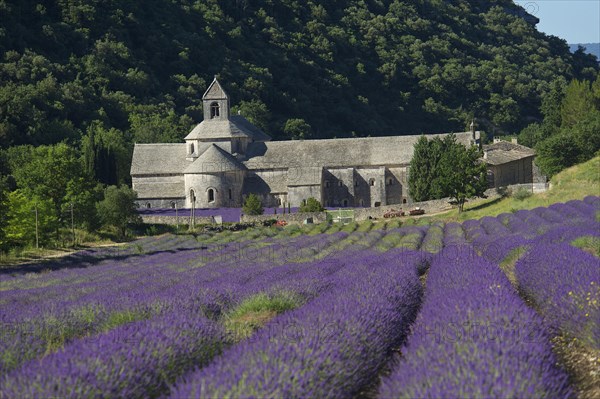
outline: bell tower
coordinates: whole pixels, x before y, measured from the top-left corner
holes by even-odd
[[[215,74],[213,81],[202,97],[203,103],[203,107],[204,121],[217,120],[229,120],[230,110],[229,98],[219,83]]]

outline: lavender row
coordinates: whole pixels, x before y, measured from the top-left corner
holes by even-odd
[[[90,397],[107,398],[111,397],[128,398],[156,397],[166,392],[168,384],[184,371],[195,366],[202,366],[219,353],[227,342],[225,333],[217,323],[209,320],[197,312],[180,310],[157,318],[123,325],[105,334],[79,340],[61,351],[45,357],[41,360],[26,364],[24,368],[2,378],[0,398],[35,397],[49,397],[72,398]]]
[[[104,333],[73,341],[58,352],[49,355],[38,361],[29,362],[5,378],[7,397],[20,392],[26,396],[50,396],[85,397],[97,395],[108,397],[115,395],[119,397],[147,397],[164,390],[165,383],[189,369],[206,355],[206,349],[193,330],[183,330],[179,322],[205,314],[214,317],[225,312],[252,295],[259,293],[274,295],[281,292],[292,293],[300,305],[328,290],[332,284],[330,276],[340,271],[344,266],[343,262],[336,260],[327,260],[310,264],[291,264],[271,270],[267,273],[249,273],[232,281],[222,279],[203,286],[200,291],[196,280],[188,280],[185,285],[174,286],[163,301],[159,314],[146,320],[126,324]],[[73,377],[73,370],[79,368],[87,370],[86,379]],[[169,371],[166,375],[154,368],[159,360]],[[229,337],[218,340],[219,348],[230,344]],[[114,374],[119,368],[129,371],[113,380]],[[154,337],[160,337],[160,346],[150,341]],[[53,366],[64,363],[72,366],[66,368]],[[35,348],[36,340],[30,339],[29,344]],[[58,387],[51,381],[63,381]],[[186,335],[197,337],[191,342]],[[144,377],[143,384],[138,383],[140,377]],[[157,299],[148,297],[148,303]],[[187,331],[181,337],[180,330]]]
[[[534,245],[516,264],[516,275],[519,286],[525,295],[533,301],[540,312],[550,323],[558,333],[565,333],[584,342],[597,350],[600,349],[600,330],[597,325],[600,320],[600,267],[598,258],[577,248],[564,243],[541,242]]]
[[[571,392],[567,385],[567,375],[555,366],[556,361],[549,343],[549,336],[540,317],[521,300],[504,275],[495,265],[481,258],[471,249],[464,247],[458,252],[456,247],[449,250],[444,250],[434,258],[430,267],[424,303],[402,353],[390,375],[383,379],[379,391],[379,398],[401,397],[406,398],[426,397],[445,398],[468,397],[521,397],[551,398],[568,397]]]
[[[295,311],[279,316],[258,333],[253,340],[236,345],[207,367],[188,376],[172,388],[171,397],[309,397],[330,398],[349,397],[355,395],[372,381],[394,346],[401,341],[417,311],[421,296],[421,287],[417,276],[415,263],[422,258],[422,254],[397,251],[391,251],[384,255],[362,251],[362,257],[353,257],[349,266],[339,275],[336,288]]]

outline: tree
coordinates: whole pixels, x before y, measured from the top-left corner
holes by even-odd
[[[540,143],[536,148],[537,152],[536,163],[541,169],[543,173],[550,177],[564,169],[584,160],[581,157],[581,149],[577,143],[569,133],[560,133],[549,138]]]
[[[487,167],[485,163],[480,160],[481,153],[477,147],[473,146],[467,148],[461,144],[456,142],[453,135],[449,135],[444,141],[450,141],[449,145],[444,149],[443,158],[441,162],[440,177],[444,191],[448,196],[457,202],[459,213],[464,210],[464,205],[467,199],[482,196],[487,188]],[[449,136],[452,139],[446,140]]]
[[[408,181],[410,194],[414,201],[424,201],[430,198],[430,180],[429,180],[432,169],[432,159],[430,155],[430,144],[425,136],[421,136],[415,145],[414,144],[413,156],[410,163],[409,172],[410,170]]]
[[[242,209],[244,214],[251,215],[262,215],[264,211],[262,205],[260,198],[256,194],[250,193],[245,201]]]
[[[564,97],[561,104],[561,118],[562,122],[561,127],[568,128],[575,125],[587,115],[594,110],[594,97],[592,91],[590,81],[583,81],[573,80],[566,88]]]
[[[299,212],[322,212],[324,209],[321,203],[316,199],[312,197],[311,197],[304,201],[300,207]]]
[[[5,228],[7,224],[8,220],[8,212],[9,208],[8,197],[8,187],[7,178],[4,176],[0,176],[0,250],[3,246],[5,234]]]
[[[286,136],[294,140],[298,140],[307,139],[312,136],[312,131],[311,126],[303,119],[299,119],[295,118],[293,119],[288,119],[285,124],[283,130]]]
[[[36,147],[28,146],[10,147],[7,152],[9,165],[17,185],[29,198],[48,199],[52,202],[56,216],[60,214],[69,181],[83,176],[82,166],[77,151],[65,143],[62,143],[50,146],[42,146]]]
[[[24,190],[19,189],[7,194],[8,204],[7,224],[5,228],[5,241],[10,246],[31,244],[35,242],[36,230],[36,209],[37,211],[37,226],[40,243],[46,242],[51,232],[57,228],[58,224],[58,218],[51,200],[28,195]]]
[[[487,166],[480,161],[480,153],[477,147],[473,146],[468,148],[457,142],[455,135],[451,134],[442,139],[436,138],[429,141],[425,137],[421,137],[414,147],[414,154],[410,164],[409,187],[411,197],[417,201],[423,201],[448,197],[455,199],[458,205],[459,213],[463,210],[466,199],[482,195],[487,188]]]
[[[102,186],[89,179],[77,178],[68,182],[66,192],[62,206],[62,215],[66,215],[67,225],[71,221],[71,206],[73,213],[73,220],[76,226],[84,228],[90,232],[100,226],[100,220],[96,208],[96,203],[102,200],[103,191]]]
[[[137,224],[141,223],[141,218],[137,212],[135,200],[137,199],[137,193],[125,185],[119,187],[115,186],[108,186],[104,192],[104,199],[96,204],[96,208],[100,219],[104,225],[113,226],[119,230],[121,237],[125,237],[129,224]]]

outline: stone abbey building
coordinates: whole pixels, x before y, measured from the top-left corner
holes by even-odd
[[[246,195],[253,193],[261,196],[263,206],[271,207],[289,204],[294,207],[309,197],[314,197],[328,207],[372,207],[411,202],[408,187],[408,167],[419,135],[363,138],[275,141],[240,115],[231,115],[229,98],[216,78],[203,95],[204,120],[185,137],[185,144],[135,144],[131,170],[133,189],[137,192],[139,206],[149,208],[191,208],[194,201],[195,208],[240,207]],[[503,184],[530,183],[532,178],[531,165],[534,154],[531,150],[516,144],[505,142],[498,148],[487,146],[485,159],[490,166],[490,181],[493,187],[499,178]],[[455,133],[457,141],[467,146],[478,144],[480,134],[473,129],[469,132]]]

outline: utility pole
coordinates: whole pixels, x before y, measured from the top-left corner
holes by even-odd
[[[176,221],[176,228],[177,234],[179,231],[179,227],[178,210],[178,203],[179,202],[175,201],[175,205]]]
[[[71,226],[73,242],[73,247],[75,247],[75,243],[76,239],[75,239],[74,220],[74,205],[71,201],[70,205],[71,221]]]
[[[190,221],[191,230],[195,230],[195,201],[196,199],[195,192],[192,192],[191,199],[192,204],[191,213],[191,223]]]
[[[39,241],[38,222],[38,211],[37,204],[36,204],[34,209],[35,213],[35,226],[36,244],[36,249],[39,250]]]

